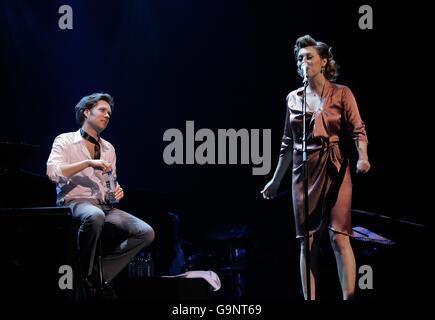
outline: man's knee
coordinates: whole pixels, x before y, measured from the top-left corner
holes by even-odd
[[[105,213],[97,208],[94,209],[96,210],[91,211],[86,217],[83,222],[83,225],[87,228],[91,228],[96,231],[101,230],[104,224],[105,220]]]
[[[141,230],[138,235],[139,238],[143,239],[143,245],[145,246],[149,246],[153,241],[155,237],[155,233],[152,227],[146,224],[144,224],[144,226]]]

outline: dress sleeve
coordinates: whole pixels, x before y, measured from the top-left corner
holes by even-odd
[[[290,108],[289,108],[291,101],[291,97],[290,93],[287,97],[286,102],[287,100],[286,107],[286,116],[285,121],[284,130],[282,138],[281,146],[279,154],[280,157],[284,156],[288,151],[292,149],[293,142],[292,133],[290,125]]]
[[[344,87],[342,94],[342,98],[344,110],[344,118],[347,132],[350,134],[352,139],[362,141],[368,142],[367,136],[365,128],[365,125],[360,116],[359,110],[354,96],[352,92],[348,87]]]

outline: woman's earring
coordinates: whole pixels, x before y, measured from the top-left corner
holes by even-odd
[[[325,66],[322,66],[321,69],[321,70],[322,75],[325,71]]]

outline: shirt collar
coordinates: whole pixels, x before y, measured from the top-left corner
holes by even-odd
[[[75,144],[80,142],[81,140],[82,142],[82,137],[80,133],[80,129],[78,130],[75,132],[74,131],[74,136],[73,143]]]
[[[332,84],[329,80],[325,80],[325,82],[323,92],[323,97],[325,97],[329,94],[329,90],[331,89],[333,85]],[[296,94],[301,97],[302,97],[304,89],[304,87],[301,87],[296,90]]]
[[[74,133],[74,137],[73,142],[74,144],[79,143],[83,140],[79,129],[75,132]],[[108,150],[108,145],[104,139],[100,137],[100,145],[106,150]]]

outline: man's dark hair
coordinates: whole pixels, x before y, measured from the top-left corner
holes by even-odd
[[[85,117],[83,112],[87,109],[91,109],[96,105],[98,101],[102,100],[107,102],[110,106],[113,113],[114,104],[114,100],[112,96],[106,93],[93,93],[93,94],[83,97],[78,103],[75,107],[76,122],[81,126],[83,124]]]

